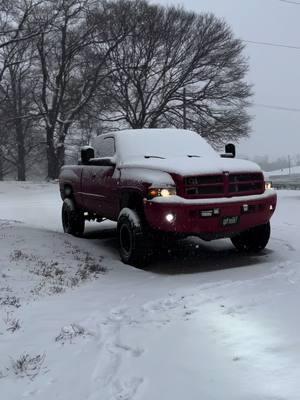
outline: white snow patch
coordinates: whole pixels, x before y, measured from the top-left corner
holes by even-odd
[[[230,159],[218,157],[210,157],[190,158],[186,156],[174,156],[172,157],[168,157],[164,159],[150,158],[148,159],[135,157],[125,162],[123,162],[119,165],[122,169],[131,168],[136,170],[141,169],[155,170],[178,174],[182,176],[209,174],[221,174],[225,172],[234,173],[251,173],[262,172],[259,166],[249,161],[236,159]]]
[[[118,166],[123,169],[129,168],[140,169],[149,169],[184,175],[208,174],[228,172],[261,172],[260,166],[252,162],[243,160],[223,158],[198,134],[192,131],[176,129],[138,129],[136,130],[127,130],[114,133],[116,140]]]
[[[141,225],[141,223],[138,214],[132,210],[128,208],[123,208],[120,213],[118,217],[118,221],[120,218],[120,217],[125,216],[131,220],[135,227],[140,227]]]
[[[290,168],[284,168],[279,170],[269,171],[268,174],[271,178],[275,176],[283,176],[296,175],[300,175],[300,166],[294,166]]]
[[[0,376],[1,398],[10,400],[31,399],[113,400],[120,399],[212,400],[226,399],[237,400],[298,400],[300,391],[299,342],[300,319],[297,312],[300,284],[300,251],[298,237],[300,227],[299,206],[300,192],[278,192],[279,198],[278,210],[273,219],[273,233],[268,249],[259,256],[238,254],[227,239],[207,245],[194,237],[169,250],[175,254],[159,259],[148,272],[124,265],[119,261],[114,223],[88,224],[86,236],[80,239],[63,234],[59,221],[61,202],[56,185],[0,183],[0,297],[4,300],[0,308]],[[50,294],[47,289],[55,277],[59,279],[61,269],[69,279],[76,274],[79,264],[84,263],[87,255],[106,268],[106,272],[98,274],[97,280],[93,275],[74,286],[64,285],[64,291]],[[41,263],[46,263],[46,288],[33,296],[31,292],[44,277],[33,272],[40,269]],[[27,373],[15,374],[13,366],[16,360],[23,361]],[[8,329],[7,322],[18,319],[21,327],[13,332]]]
[[[134,130],[125,130],[114,133],[117,143],[117,148],[120,152],[120,156],[123,161],[132,159],[136,156],[151,156],[170,157],[188,155],[196,156],[195,155],[215,158],[219,157],[213,149],[200,135],[192,131],[176,129],[136,129]]]
[[[137,168],[132,167],[128,168],[121,169],[121,176],[123,181],[132,180],[136,185],[136,182],[145,182],[149,184],[150,181],[153,187],[159,188],[160,187],[171,186],[175,186],[174,181],[170,174],[157,170],[151,170],[143,168]]]

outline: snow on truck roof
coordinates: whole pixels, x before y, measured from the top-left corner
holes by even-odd
[[[260,172],[261,170],[258,165],[249,161],[234,159],[221,159],[219,154],[198,134],[192,131],[176,129],[139,129],[135,130],[127,130],[114,132],[117,144],[117,156],[121,165],[132,168],[147,169],[153,169],[168,172],[172,172],[184,175],[191,174],[196,174],[200,171],[207,174],[214,173],[222,173],[223,171],[236,172]]]
[[[121,154],[127,157],[132,156],[145,155],[162,157],[187,155],[196,156],[204,156],[217,157],[218,155],[208,143],[198,134],[192,131],[179,129],[136,129],[134,130],[126,130],[115,132],[114,134],[117,140],[119,149],[121,149]]]

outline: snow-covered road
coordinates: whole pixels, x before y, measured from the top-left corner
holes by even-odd
[[[272,239],[267,250],[259,256],[247,256],[238,254],[227,240],[207,244],[195,239],[185,241],[169,255],[163,255],[152,266],[149,272],[126,266],[119,262],[114,223],[90,224],[85,238],[75,238],[63,234],[60,225],[60,200],[57,186],[53,184],[32,184],[0,183],[0,398],[4,400],[38,399],[107,400],[221,400],[291,400],[300,398],[300,321],[298,309],[300,302],[300,244],[298,239],[300,226],[300,192],[279,191],[279,206],[273,221]]]

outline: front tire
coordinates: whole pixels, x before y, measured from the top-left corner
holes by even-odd
[[[63,203],[62,208],[62,223],[64,232],[76,236],[80,236],[84,233],[85,223],[84,213],[76,207],[75,201],[69,198],[66,198]]]
[[[123,263],[144,268],[149,262],[150,256],[152,249],[147,237],[147,235],[137,212],[128,208],[124,208],[119,215],[117,228],[119,241],[119,247],[120,257]]]
[[[262,225],[252,228],[233,237],[231,240],[233,244],[239,251],[254,252],[258,253],[264,249],[267,245],[269,241],[271,232],[270,221],[266,224]]]

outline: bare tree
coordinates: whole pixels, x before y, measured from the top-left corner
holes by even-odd
[[[2,53],[5,59],[11,59],[7,67],[0,83],[0,97],[1,101],[0,106],[3,115],[2,122],[3,129],[6,133],[6,142],[2,142],[2,157],[7,163],[11,164],[17,169],[17,180],[26,180],[26,159],[37,145],[33,129],[37,112],[34,108],[33,95],[33,91],[35,83],[34,76],[34,69],[33,65],[34,59],[33,47],[27,41],[19,41],[8,44],[2,49]]]
[[[2,102],[1,107],[3,116],[1,122],[1,130],[3,133],[3,138],[0,144],[0,148],[4,162],[12,167],[11,169],[16,170],[17,180],[22,181],[26,180],[26,172],[28,168],[32,163],[31,157],[35,154],[36,150],[41,146],[42,141],[40,129],[34,116],[32,92],[29,66],[25,68],[19,64],[17,68],[10,66],[2,81],[1,88],[3,91],[6,85],[6,99]]]
[[[76,121],[82,111],[92,99],[97,88],[106,77],[108,73],[106,66],[106,58],[123,37],[123,29],[119,30],[117,36],[107,30],[110,20],[110,3],[100,2],[95,6],[91,0],[49,0],[35,16],[34,22],[38,25],[45,14],[53,13],[54,17],[50,23],[48,32],[41,34],[37,41],[37,45],[39,68],[39,83],[36,93],[36,103],[42,116],[46,134],[48,166],[48,177],[52,179],[57,177],[60,167],[64,164],[65,150],[65,142],[70,129]]]
[[[109,54],[108,65],[112,72],[107,90],[114,102],[113,108],[106,113],[103,120],[116,122],[120,125],[135,128],[172,126],[183,127],[183,115],[186,110],[186,126],[197,131],[217,145],[229,139],[236,140],[249,134],[249,117],[246,110],[251,89],[244,79],[248,69],[247,63],[242,55],[243,45],[241,41],[234,38],[231,31],[225,22],[210,14],[197,14],[188,12],[181,8],[166,8],[156,5],[151,5],[143,0],[123,0],[117,2],[115,12],[119,13],[126,10],[126,17],[122,18],[118,24],[119,29],[127,28],[132,33]],[[184,98],[184,88],[186,93],[186,98]],[[118,29],[114,25],[112,29]]]
[[[32,63],[33,57],[31,42],[46,26],[40,25],[37,30],[32,30],[28,23],[31,15],[39,5],[41,1],[35,0],[2,0],[0,4],[0,111],[2,115],[1,122],[0,137],[0,179],[2,179],[7,172],[11,172],[16,169],[18,180],[26,180],[26,157],[33,149],[32,121],[29,112],[32,104],[31,87],[33,81],[28,82],[28,77],[32,76],[33,72]]]
[[[5,157],[7,144],[8,144],[7,136],[7,131],[3,125],[2,121],[3,121],[2,117],[4,116],[0,110],[0,181],[3,181],[5,176],[12,171],[12,167],[10,163],[8,163]]]
[[[18,52],[18,46],[20,42],[27,43],[39,34],[46,27],[40,25],[38,29],[30,30],[27,23],[31,15],[43,0],[2,0],[0,3],[0,83],[6,70],[10,65],[14,63],[15,52]],[[6,51],[8,47],[10,51]]]

